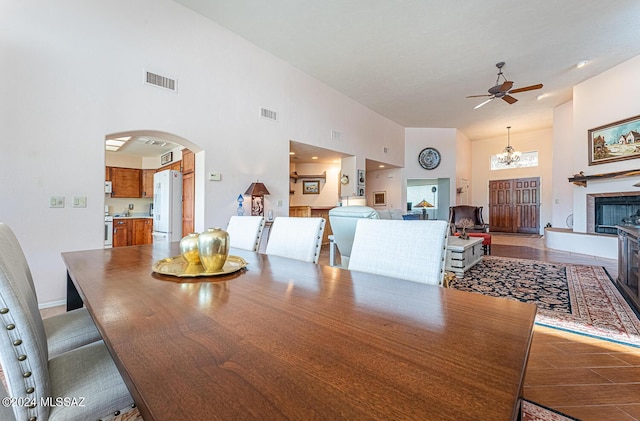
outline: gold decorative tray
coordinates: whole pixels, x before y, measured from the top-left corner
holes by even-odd
[[[182,256],[177,256],[163,259],[154,263],[152,270],[157,273],[179,277],[219,276],[233,273],[249,265],[242,257],[229,255],[223,267],[220,271],[212,272],[206,272],[201,264],[188,264]]]

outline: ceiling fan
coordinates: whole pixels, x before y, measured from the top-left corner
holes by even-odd
[[[467,98],[482,97],[491,97],[473,108],[477,109],[496,98],[501,98],[505,101],[510,104],[517,102],[517,99],[510,95],[513,94],[542,88],[543,84],[538,84],[515,89],[511,89],[513,85],[513,81],[508,81],[502,72],[502,68],[505,64],[505,62],[500,62],[495,65],[499,69],[495,85],[488,90],[489,94],[467,96]],[[499,83],[502,77],[503,82]]]

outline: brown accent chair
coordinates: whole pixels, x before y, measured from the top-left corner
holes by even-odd
[[[482,215],[483,207],[479,207],[466,205],[461,205],[457,206],[453,206],[449,208],[449,221],[451,229],[451,234],[455,234],[456,231],[461,230],[455,226],[459,221],[466,218],[471,220],[474,222],[474,226],[465,230],[468,232],[477,232],[484,233],[488,232],[489,225],[484,223]]]

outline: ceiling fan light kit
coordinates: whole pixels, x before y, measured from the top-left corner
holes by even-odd
[[[496,64],[498,71],[495,85],[488,89],[489,94],[467,96],[467,98],[484,97],[489,97],[489,99],[474,107],[474,109],[478,109],[495,98],[500,98],[509,104],[513,104],[519,100],[510,95],[532,90],[540,89],[544,86],[541,84],[527,86],[522,88],[512,89],[514,81],[508,81],[502,72],[502,68],[505,64],[505,62],[500,62]],[[502,77],[502,83],[500,82]]]
[[[498,162],[507,165],[511,165],[511,164],[519,161],[521,156],[521,152],[516,151],[510,144],[510,130],[511,126],[507,126],[508,134],[508,145],[504,148],[503,152],[497,155]]]

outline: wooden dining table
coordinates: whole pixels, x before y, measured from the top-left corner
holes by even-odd
[[[219,276],[186,278],[156,273],[151,269],[158,260],[179,255],[178,242],[62,253],[68,272],[69,308],[86,305],[145,420],[213,420],[266,419],[313,420],[317,419],[514,420],[518,418],[526,365],[532,338],[536,306],[525,303],[289,259],[232,249],[229,254],[244,258],[249,265],[234,273]]]

